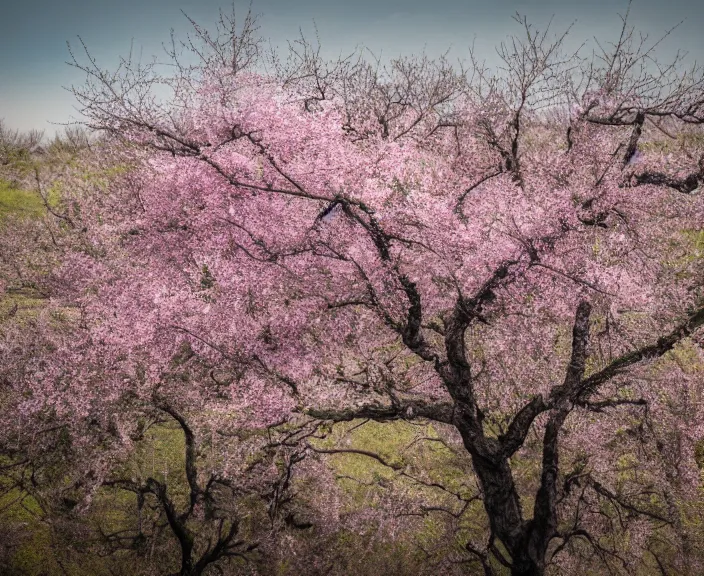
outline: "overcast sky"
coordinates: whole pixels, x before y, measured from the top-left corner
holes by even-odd
[[[82,77],[65,63],[69,58],[66,42],[76,45],[80,36],[103,68],[114,68],[119,55],[128,52],[131,40],[146,56],[163,53],[160,44],[169,39],[170,28],[185,34],[189,25],[180,10],[208,28],[217,20],[219,6],[231,6],[224,0],[0,0],[0,115],[10,127],[23,129],[38,128],[52,134],[57,128],[53,123],[67,122],[75,115],[73,96],[61,87],[81,83]],[[526,15],[540,28],[554,15],[553,28],[556,33],[575,21],[570,40],[575,43],[595,37],[612,41],[619,28],[618,13],[625,12],[627,1],[601,0],[338,0],[254,0],[253,11],[260,14],[261,35],[277,43],[297,37],[300,28],[310,36],[315,21],[325,54],[348,52],[361,43],[386,58],[425,50],[435,56],[451,48],[453,57],[466,57],[468,47],[474,42],[479,53],[491,63],[493,47],[508,35],[519,31],[511,17],[516,11]],[[631,22],[654,38],[679,22],[685,20],[663,47],[662,55],[671,55],[678,49],[688,51],[691,58],[704,63],[704,5],[701,0],[634,0],[631,12]],[[236,10],[245,15],[249,2],[235,1]]]

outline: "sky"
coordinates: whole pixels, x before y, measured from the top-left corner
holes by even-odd
[[[551,31],[560,32],[574,22],[569,38],[574,46],[588,39],[587,50],[595,46],[593,37],[606,42],[615,40],[620,28],[619,13],[624,13],[628,4],[624,0],[253,0],[252,11],[260,15],[260,35],[278,45],[297,38],[301,29],[306,37],[312,37],[317,26],[323,53],[330,56],[351,52],[359,44],[386,58],[426,51],[432,57],[449,50],[452,58],[466,58],[472,43],[481,58],[492,64],[496,59],[494,47],[508,36],[521,32],[511,16],[517,12],[525,15],[541,30],[552,17]],[[229,0],[0,0],[0,117],[9,127],[23,130],[40,129],[49,135],[62,129],[62,124],[78,117],[73,96],[66,88],[83,83],[83,76],[65,63],[70,58],[67,44],[80,49],[79,35],[102,68],[114,69],[120,56],[129,52],[131,41],[145,58],[163,54],[162,43],[168,40],[172,27],[181,36],[188,32],[189,24],[182,12],[206,27],[212,27],[217,20],[219,7],[230,8]],[[704,3],[700,0],[633,0],[629,22],[654,39],[679,22],[685,20],[663,45],[660,54],[665,58],[680,50],[688,51],[691,60],[704,63]],[[236,12],[245,15],[250,3],[235,1]]]

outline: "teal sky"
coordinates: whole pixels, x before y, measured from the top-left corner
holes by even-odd
[[[39,128],[50,134],[75,115],[73,96],[61,87],[82,82],[82,77],[65,63],[69,57],[66,42],[76,45],[80,35],[103,68],[114,68],[119,55],[128,52],[131,40],[145,58],[161,52],[161,43],[169,39],[170,28],[184,34],[189,26],[181,10],[208,28],[217,20],[219,5],[229,9],[229,4],[215,0],[3,0],[0,10],[0,115],[10,127],[22,129]],[[473,40],[479,53],[491,63],[494,56],[493,47],[508,35],[518,31],[511,17],[516,11],[526,15],[538,26],[543,25],[554,15],[554,32],[562,31],[571,21],[576,23],[570,38],[575,45],[594,36],[607,41],[614,39],[620,24],[617,13],[625,11],[628,3],[605,0],[539,0],[535,1],[419,0],[254,0],[253,11],[260,14],[261,35],[277,44],[297,38],[300,27],[306,35],[312,35],[314,21],[318,28],[324,52],[330,56],[351,51],[357,45],[365,45],[386,58],[425,50],[433,56],[452,48],[451,55],[457,58],[465,57]],[[692,0],[635,0],[631,10],[631,22],[654,38],[682,20],[682,24],[664,45],[661,54],[665,57],[680,49],[688,51],[691,59],[704,63],[704,2]],[[235,1],[236,10],[244,15],[249,3]]]

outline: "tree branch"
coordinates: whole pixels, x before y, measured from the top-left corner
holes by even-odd
[[[584,402],[594,393],[598,390],[599,386],[620,374],[627,368],[644,360],[660,357],[672,349],[678,342],[691,335],[695,330],[704,325],[704,306],[692,314],[682,323],[667,335],[660,338],[654,343],[645,346],[622,356],[613,361],[609,365],[580,382],[577,393],[574,398],[579,402]]]
[[[626,185],[630,186],[648,185],[665,186],[684,194],[689,194],[697,190],[704,181],[704,173],[701,169],[700,171],[691,173],[683,178],[673,177],[664,173],[647,171],[640,174],[633,174]]]
[[[185,465],[187,481],[190,489],[189,501],[190,501],[188,512],[184,516],[188,516],[193,510],[202,492],[198,484],[196,463],[197,455],[197,449],[195,435],[184,417],[170,405],[163,401],[158,401],[157,406],[176,420],[184,433],[186,450],[185,457]]]
[[[454,406],[450,403],[443,403],[431,404],[422,400],[400,399],[396,403],[384,406],[380,405],[369,405],[345,409],[304,408],[300,411],[307,416],[322,420],[330,420],[336,422],[341,422],[364,418],[382,422],[397,420],[412,420],[422,418],[452,425],[453,420]]]

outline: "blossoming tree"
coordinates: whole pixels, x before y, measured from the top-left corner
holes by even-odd
[[[434,421],[449,443],[456,440],[470,458],[487,521],[482,540],[466,537],[464,562],[487,573],[540,574],[599,563],[626,572],[658,565],[663,572],[697,570],[692,529],[684,519],[700,485],[694,446],[704,436],[702,330],[704,319],[702,242],[704,161],[704,80],[699,69],[683,72],[680,65],[652,67],[653,50],[637,42],[625,20],[620,41],[591,60],[564,51],[564,36],[552,38],[517,18],[525,34],[498,48],[504,66],[494,74],[473,60],[467,72],[423,57],[396,60],[386,67],[357,57],[327,63],[307,41],[292,44],[288,60],[263,59],[250,17],[240,31],[225,17],[216,35],[196,26],[189,60],[173,44],[171,74],[125,60],[115,74],[103,71],[88,54],[74,63],[87,74],[87,84],[74,90],[90,125],[126,148],[134,168],[118,189],[77,201],[87,249],[68,252],[56,277],[55,302],[78,306],[83,338],[67,338],[21,381],[33,394],[19,409],[29,417],[49,405],[61,413],[87,418],[99,408],[116,420],[126,445],[134,422],[116,408],[135,397],[172,416],[183,428],[193,463],[199,429],[264,428],[302,417],[304,423],[276,446],[298,449],[286,474],[306,455],[351,451],[397,468],[373,452],[311,442],[316,421]],[[188,463],[189,515],[207,499],[204,481]],[[158,483],[138,485],[113,478],[107,467],[99,481],[160,496]],[[183,358],[208,368],[185,380],[174,378],[174,358]],[[170,520],[185,556],[192,539],[177,523],[185,514]],[[239,455],[222,450],[222,478],[239,465]],[[181,574],[198,573],[190,559]],[[535,462],[535,474],[525,473],[525,462]]]

